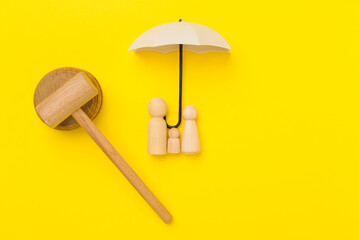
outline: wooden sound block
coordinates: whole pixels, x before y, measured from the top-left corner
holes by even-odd
[[[103,97],[102,91],[100,86],[98,82],[94,76],[88,72],[84,70],[79,69],[70,67],[65,67],[57,69],[50,72],[43,77],[38,84],[35,90],[34,99],[34,103],[35,107],[39,104],[76,75],[81,72],[87,76],[91,81],[94,85],[98,91],[98,95],[96,96],[80,108],[88,115],[88,117],[92,120],[96,117],[100,110],[102,105]],[[74,129],[80,126],[71,115],[69,117],[59,124],[55,129],[62,130],[69,130]]]

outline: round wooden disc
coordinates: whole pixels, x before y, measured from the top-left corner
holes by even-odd
[[[37,86],[35,90],[34,99],[34,103],[35,107],[54,92],[61,87],[68,81],[72,78],[77,74],[81,72],[85,74],[93,83],[98,90],[98,95],[85,104],[82,109],[89,117],[92,121],[96,117],[99,112],[100,111],[103,99],[103,95],[99,84],[95,77],[87,71],[75,68],[69,67],[65,67],[63,68],[55,69],[44,76],[40,81]],[[70,130],[79,127],[79,125],[72,116],[70,116],[57,126],[55,129],[62,130]]]

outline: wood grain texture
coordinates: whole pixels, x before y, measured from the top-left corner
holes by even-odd
[[[165,223],[169,223],[172,219],[171,215],[153,194],[132,169],[117,151],[106,138],[97,128],[94,124],[83,111],[80,109],[73,113],[73,116],[76,120],[87,132],[108,157],[122,173],[127,179],[141,195],[153,209],[161,218]]]
[[[46,124],[53,129],[55,127],[68,117],[76,110],[80,108],[98,94],[98,92],[96,88],[88,78],[82,73],[77,73],[70,81],[66,82],[63,86],[53,93],[39,104],[35,108],[38,115],[42,120]]]
[[[35,90],[34,99],[33,98],[35,107],[48,97],[67,82],[71,79],[77,74],[82,72],[90,79],[98,91],[98,95],[96,96],[83,106],[81,108],[89,117],[92,121],[96,117],[100,110],[102,105],[103,100],[103,96],[101,88],[95,77],[90,73],[84,70],[76,68],[70,67],[62,67],[54,70],[45,75],[40,81],[37,86]],[[80,126],[74,119],[71,115],[69,117],[59,124],[55,129],[62,130],[69,130],[74,129]]]

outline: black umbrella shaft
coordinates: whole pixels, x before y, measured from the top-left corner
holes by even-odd
[[[176,125],[172,126],[167,123],[167,128],[171,129],[172,128],[176,128],[181,124],[182,112],[182,82],[183,64],[183,44],[179,44],[179,102],[178,117],[178,121]],[[166,116],[164,118],[166,121]]]

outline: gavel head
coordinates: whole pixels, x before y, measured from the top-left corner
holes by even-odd
[[[43,79],[38,85],[35,91],[34,99],[36,112],[43,122],[52,128],[65,129],[70,129],[76,127],[76,122],[72,119],[71,114],[78,109],[81,108],[88,114],[91,119],[95,117],[100,109],[102,101],[102,93],[97,81],[93,81],[93,76],[86,72],[78,69],[68,68],[63,68],[54,71],[44,77]],[[100,99],[97,97],[100,93]],[[97,111],[94,114],[93,110]]]

